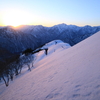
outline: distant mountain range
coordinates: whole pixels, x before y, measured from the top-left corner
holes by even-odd
[[[70,44],[72,46],[76,44],[90,36],[99,31],[100,31],[100,26],[93,27],[86,25],[88,26],[81,27],[73,25],[59,24],[60,25],[56,25],[52,27],[45,27],[41,25],[33,26],[35,25],[28,25],[22,26],[19,28],[14,28],[10,26],[2,27],[0,27],[0,48],[3,48],[3,51],[5,48],[5,51],[12,53],[16,53],[21,52],[26,49],[29,48],[35,49],[51,41],[56,40],[58,39]]]

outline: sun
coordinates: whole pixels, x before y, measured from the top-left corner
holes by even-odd
[[[14,26],[15,27],[21,25],[25,25],[29,24],[32,20],[32,15],[31,15],[28,13],[24,11],[18,10],[8,10],[10,11],[6,11],[3,16],[3,24],[7,26],[8,25]]]

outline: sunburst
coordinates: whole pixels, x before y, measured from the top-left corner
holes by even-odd
[[[32,17],[33,16],[28,13],[24,11],[18,10],[9,10],[5,12],[3,16],[3,21],[4,25],[10,25],[15,27],[21,25],[29,24],[32,19],[33,21]]]

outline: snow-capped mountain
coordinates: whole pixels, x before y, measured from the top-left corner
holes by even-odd
[[[22,75],[18,77],[12,82],[10,83],[9,87],[6,88],[4,84],[0,84],[0,99],[3,100],[99,100],[100,98],[100,60],[99,62],[100,56],[100,41],[99,36],[100,38],[100,32],[99,32],[79,43],[74,46],[67,49],[66,48],[62,48],[62,46],[68,46],[68,44],[65,44],[60,41],[57,42],[61,42],[57,44],[55,43],[58,41],[54,41],[45,45],[46,46],[50,49],[48,50],[54,51],[56,47],[55,46],[59,45],[57,50],[56,51],[51,53],[48,55],[43,56],[44,52],[42,51],[38,53],[36,59],[38,59],[38,62],[37,60],[33,61],[34,63],[34,68],[30,71],[32,72],[27,72],[26,74],[22,73]]]
[[[35,45],[34,38],[31,34],[27,34],[20,31],[16,30],[11,27],[6,27],[1,29],[0,30],[0,47],[3,48],[1,47],[5,48],[10,51],[14,53],[17,52],[19,52],[27,48],[31,48],[29,47],[34,48],[33,42]]]
[[[9,51],[13,53],[20,52],[28,48],[32,48],[33,50],[51,41],[58,39],[70,44],[72,46],[78,43],[84,39],[90,36],[99,31],[100,31],[100,26],[94,27],[89,26],[79,27],[74,25],[58,24],[60,25],[56,25],[52,27],[45,27],[41,25],[33,26],[34,25],[27,26],[29,25],[18,27],[20,28],[14,28],[10,26],[5,27],[1,27],[0,30],[0,48],[5,48]]]

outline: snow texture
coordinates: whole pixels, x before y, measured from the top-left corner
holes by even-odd
[[[57,47],[59,47],[56,51],[51,53],[44,57],[43,55],[43,51],[37,54],[37,59],[42,58],[34,63],[34,69],[30,72],[25,73],[27,74],[22,75],[14,80],[14,81],[10,83],[9,87],[6,88],[4,84],[0,84],[0,100],[100,100],[100,53],[100,32],[99,32],[94,35],[83,41],[74,46],[67,49],[66,50],[65,46],[63,43],[64,48],[61,49],[60,46],[61,41]],[[50,43],[53,45],[47,44],[48,45],[49,45],[51,51],[52,51],[54,47],[55,50],[55,47],[52,42]]]

